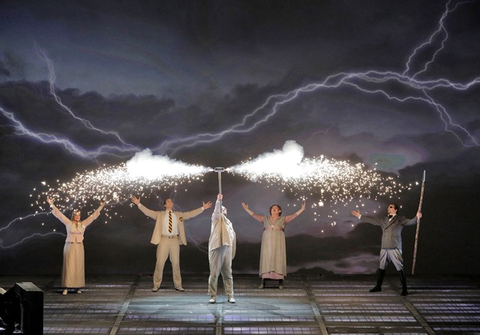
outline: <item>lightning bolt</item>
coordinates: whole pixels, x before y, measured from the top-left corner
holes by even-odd
[[[241,122],[228,129],[214,133],[204,133],[169,141],[165,141],[159,146],[152,149],[155,151],[164,154],[169,150],[171,145],[176,144],[183,144],[178,146],[177,146],[173,152],[183,148],[195,146],[199,144],[212,143],[222,139],[224,136],[236,133],[249,133],[260,125],[267,122],[272,117],[276,114],[278,105],[276,105],[272,109],[264,118],[249,125],[248,121],[268,106],[274,99],[283,99],[277,104],[282,105],[294,99],[296,96],[294,92],[290,92],[286,94],[273,95],[267,98],[266,102],[256,109],[243,117]]]
[[[14,130],[14,134],[18,136],[26,136],[34,139],[46,144],[56,144],[62,147],[71,153],[78,156],[89,159],[93,159],[106,154],[111,155],[115,152],[124,153],[123,149],[117,146],[107,145],[103,145],[93,150],[89,151],[74,143],[68,139],[45,133],[38,133],[29,129],[16,119],[14,113],[8,111],[1,107],[0,108],[0,113],[2,113],[4,117],[11,121],[11,124]],[[123,155],[117,155],[117,157],[123,157]]]
[[[7,229],[12,225],[17,222],[20,221],[27,219],[31,217],[42,215],[47,215],[50,213],[34,213],[36,214],[31,214],[24,217],[20,217],[15,219],[11,221],[4,227],[0,228],[0,232]]]
[[[52,235],[60,235],[66,237],[66,234],[54,231],[52,232],[51,232],[43,234],[39,233],[35,233],[31,235],[26,237],[19,241],[11,245],[7,246],[0,245],[0,248],[5,250],[13,248],[35,237],[44,237]]]
[[[414,50],[411,55],[410,55],[406,64],[406,68],[403,75],[407,75],[410,70],[410,65],[414,60],[416,54],[422,49],[433,44],[435,40],[435,37],[439,35],[443,32],[444,36],[440,42],[440,47],[434,52],[429,61],[425,63],[423,69],[419,71],[412,75],[412,78],[414,78],[418,75],[427,71],[429,65],[433,63],[436,57],[440,51],[444,49],[445,43],[449,36],[447,29],[445,28],[444,21],[447,17],[449,13],[451,13],[456,10],[456,8],[463,4],[474,2],[477,0],[466,1],[460,2],[454,5],[454,6],[451,10],[449,7],[451,3],[451,0],[449,0],[445,7],[445,10],[439,21],[438,27],[430,36],[428,40],[422,43],[417,47]]]
[[[154,150],[164,153],[172,149],[176,151],[182,148],[195,146],[201,144],[216,142],[226,136],[236,133],[248,133],[265,123],[277,113],[280,107],[298,98],[304,93],[309,93],[323,89],[336,89],[342,86],[349,86],[367,94],[379,94],[385,96],[387,99],[401,103],[411,100],[431,106],[438,114],[446,132],[453,134],[464,147],[480,146],[479,141],[465,128],[455,122],[445,107],[428,93],[436,89],[446,88],[458,91],[465,91],[480,83],[480,76],[465,83],[457,83],[445,78],[434,80],[417,80],[418,76],[426,72],[428,68],[435,60],[437,56],[444,48],[449,36],[445,24],[445,19],[461,5],[473,2],[469,1],[460,2],[451,7],[451,2],[449,0],[439,21],[437,29],[431,34],[427,40],[415,48],[408,58],[403,73],[392,71],[371,71],[351,73],[343,72],[328,76],[323,82],[309,84],[282,94],[277,94],[269,96],[262,105],[243,117],[241,121],[227,129],[217,132],[202,133],[178,139],[163,142],[160,146],[157,146]],[[422,69],[409,76],[412,65],[415,61],[419,52],[428,46],[432,46],[440,38],[440,45],[436,48],[428,61],[424,63]],[[389,92],[382,87],[375,89],[368,87],[374,84],[384,84],[388,82],[395,82],[409,89],[413,89],[417,94],[403,97]],[[254,122],[249,122],[253,117],[261,113],[265,114]]]
[[[51,232],[45,234],[37,233],[32,234],[13,244],[8,246],[5,246],[0,243],[0,248],[3,249],[10,249],[15,247],[35,237],[43,237],[48,236],[53,234],[57,234],[61,235],[66,236],[65,234],[59,233],[55,231]],[[30,214],[26,216],[22,217],[16,218],[8,223],[5,227],[0,228],[0,232],[4,231],[8,229],[14,224],[23,221],[25,221],[31,218],[51,214],[48,212],[39,212],[41,213]]]
[[[69,107],[65,105],[55,91],[55,85],[56,77],[54,63],[51,59],[49,59],[44,51],[35,43],[35,47],[39,58],[46,62],[49,70],[49,82],[50,92],[57,104],[75,120],[83,124],[85,128],[102,134],[108,136],[113,136],[117,141],[121,143],[121,147],[115,146],[104,146],[112,151],[125,153],[126,152],[134,153],[140,150],[140,148],[128,143],[122,139],[118,132],[110,131],[106,131],[96,127],[89,121],[76,115]],[[99,155],[110,153],[106,150],[102,151],[95,151],[86,156],[84,154],[79,156],[86,158],[96,157]],[[78,153],[78,151],[74,151],[71,153]],[[119,157],[126,157],[124,155]]]

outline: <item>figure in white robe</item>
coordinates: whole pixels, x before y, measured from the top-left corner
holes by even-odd
[[[266,216],[259,215],[250,210],[246,203],[242,203],[243,208],[255,219],[264,224],[264,230],[262,238],[260,258],[259,275],[262,279],[261,283],[259,288],[264,288],[265,283],[265,279],[272,279],[279,280],[279,288],[283,290],[283,282],[284,278],[287,274],[286,253],[285,226],[305,210],[306,203],[303,202],[300,209],[293,214],[283,217],[281,216],[282,212],[282,208],[278,204],[273,204],[269,209],[270,215]]]
[[[227,295],[228,302],[235,303],[233,287],[232,262],[236,251],[236,235],[232,224],[227,217],[227,212],[226,208],[222,206],[223,194],[218,194],[214,211],[212,215],[211,231],[208,248],[209,250],[209,260],[210,274],[208,282],[208,292],[211,297],[209,303],[216,303],[218,278],[221,273],[225,291]]]

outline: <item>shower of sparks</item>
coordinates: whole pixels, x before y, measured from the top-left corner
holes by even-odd
[[[53,198],[57,207],[64,209],[72,207],[83,208],[95,202],[104,201],[111,204],[125,202],[133,195],[141,197],[147,196],[159,190],[194,181],[202,181],[203,174],[213,169],[197,165],[191,165],[163,156],[154,156],[149,149],[138,153],[129,161],[113,167],[102,167],[94,170],[76,174],[74,178],[67,182],[56,181],[56,185],[52,186],[42,181],[42,192],[36,196],[35,203],[31,206],[38,206],[41,210],[45,210],[45,200],[48,195]],[[107,215],[117,215],[113,213]]]
[[[369,169],[362,163],[352,164],[347,161],[341,161],[327,158],[323,156],[311,158],[304,158],[303,148],[294,141],[287,141],[284,145],[282,150],[277,150],[271,153],[264,154],[258,157],[227,169],[230,173],[242,176],[251,181],[265,183],[269,186],[278,186],[282,191],[296,194],[303,198],[310,197],[317,200],[311,207],[323,207],[326,201],[333,203],[341,202],[346,203],[355,202],[358,198],[375,199],[386,196],[391,197],[412,186],[404,186],[391,176],[385,177],[374,169]]]
[[[376,200],[380,197],[398,197],[403,190],[411,189],[411,185],[405,186],[392,176],[385,176],[373,169],[369,169],[362,163],[353,164],[347,161],[342,161],[324,157],[305,158],[303,147],[293,141],[287,141],[282,149],[264,154],[255,159],[225,169],[226,172],[241,176],[252,182],[264,183],[269,187],[276,186],[283,191],[298,196],[299,200],[310,199],[310,208],[319,209],[328,205],[360,203],[366,199]],[[167,157],[155,155],[148,149],[138,153],[128,162],[112,167],[103,167],[77,174],[72,180],[65,182],[57,180],[55,186],[43,181],[36,196],[32,194],[32,207],[38,207],[43,211],[47,211],[46,196],[52,197],[60,209],[84,208],[91,207],[92,212],[101,200],[110,204],[125,203],[133,195],[140,197],[147,197],[161,190],[165,191],[169,188],[198,181],[203,182],[203,175],[216,170],[204,166],[187,164]],[[105,211],[107,220],[119,214],[107,207]]]

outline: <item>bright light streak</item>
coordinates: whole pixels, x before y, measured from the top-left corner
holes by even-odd
[[[369,199],[398,193],[405,188],[392,177],[384,177],[374,170],[367,169],[363,163],[352,164],[347,161],[340,161],[323,157],[305,158],[303,148],[294,141],[287,141],[284,145],[282,150],[276,150],[270,153],[263,154],[255,159],[241,163],[228,169],[231,173],[240,175],[253,182],[264,182],[269,185],[275,185],[282,189],[296,194],[301,193],[305,196],[311,195],[322,200],[315,202],[314,207],[323,207],[323,201],[348,202],[358,197],[363,197]]]
[[[260,179],[275,175],[284,180],[301,179],[303,171],[300,167],[304,154],[303,148],[294,141],[287,141],[281,150],[275,150],[271,153],[264,154],[253,160],[230,168],[231,172],[245,176],[249,179],[256,181]]]
[[[60,146],[69,152],[73,154],[84,158],[93,159],[106,154],[113,155],[113,152],[120,152],[124,156],[125,154],[124,149],[116,146],[106,145],[102,145],[94,150],[87,150],[68,139],[68,138],[34,131],[25,126],[17,119],[13,113],[1,107],[0,108],[0,113],[6,118],[11,121],[11,124],[14,130],[14,134],[18,136],[26,136],[34,139],[46,144],[52,144]]]
[[[26,216],[17,218],[11,221],[5,226],[0,228],[0,232],[1,232],[8,229],[9,228],[15,223],[20,221],[25,220],[32,217],[42,215],[46,215],[50,213],[34,213],[36,214],[31,214]]]
[[[133,193],[138,196],[148,195],[160,189],[164,189],[194,180],[198,182],[205,173],[212,171],[211,168],[183,163],[165,156],[154,156],[148,148],[137,154],[127,162],[116,166],[109,167],[105,166],[94,170],[79,173],[71,180],[67,182],[57,181],[57,185],[52,186],[47,184],[39,188],[43,191],[37,195],[37,205],[42,206],[47,195],[53,197],[56,201],[56,205],[60,208],[66,208],[74,205],[78,208],[86,207],[93,200],[117,203],[127,201]]]
[[[449,37],[445,24],[445,19],[461,5],[476,2],[474,1],[463,1],[455,3],[448,1],[436,28],[424,41],[411,52],[406,62],[404,71],[384,71],[368,70],[364,72],[342,72],[330,75],[323,81],[306,85],[282,94],[274,94],[267,97],[263,104],[244,116],[240,122],[220,131],[208,133],[201,133],[173,140],[165,141],[153,150],[164,153],[170,150],[174,151],[187,147],[191,147],[201,144],[216,142],[229,135],[237,133],[249,133],[275,116],[282,106],[286,104],[301,98],[303,94],[322,90],[335,89],[345,86],[350,86],[365,94],[372,95],[382,95],[390,100],[401,104],[410,101],[430,107],[437,113],[445,131],[453,135],[464,147],[473,147],[480,146],[479,140],[464,127],[456,123],[452,115],[439,99],[432,97],[432,91],[438,90],[442,97],[447,89],[450,94],[463,92],[479,84],[480,80],[479,76],[465,83],[454,82],[447,78],[439,78],[432,80],[425,79],[421,80],[416,78],[422,74],[424,78],[429,66],[433,64],[440,52],[444,50],[445,44]],[[400,92],[407,91],[412,93],[408,95],[403,95],[397,91],[389,89],[389,82],[402,86]],[[418,54],[423,49],[430,50],[431,54],[427,61],[422,61]],[[422,68],[416,72],[412,71],[412,67]]]
[[[80,117],[75,114],[72,109],[65,105],[55,91],[55,83],[56,77],[54,65],[53,61],[47,57],[46,53],[36,44],[35,45],[38,56],[47,63],[50,75],[49,78],[50,93],[53,97],[57,104],[75,120],[83,124],[85,128],[93,131],[98,132],[104,135],[111,136],[115,137],[117,141],[121,143],[121,147],[114,146],[110,146],[112,152],[131,153],[139,150],[139,148],[128,143],[123,140],[117,132],[111,131],[106,131],[94,126],[90,121]],[[110,153],[108,152],[102,152],[101,154]]]
[[[152,155],[151,149],[146,149],[143,151],[138,153],[126,163],[126,167],[129,178],[137,179],[138,178],[144,178],[148,180],[153,180],[169,178],[181,178],[193,175],[199,175],[212,170],[211,169],[196,165],[191,165],[172,159],[167,156],[158,156]]]

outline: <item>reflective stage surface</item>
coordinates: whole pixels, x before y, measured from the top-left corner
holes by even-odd
[[[346,276],[295,275],[286,277],[284,290],[277,289],[274,281],[264,289],[259,289],[260,280],[255,275],[234,275],[235,303],[228,303],[219,279],[219,291],[216,304],[210,304],[207,292],[207,275],[193,275],[183,274],[184,293],[174,290],[171,276],[165,275],[162,286],[158,292],[152,292],[152,280],[150,275],[121,275],[87,276],[87,285],[80,295],[72,291],[67,296],[63,296],[59,276],[30,276],[0,277],[0,286],[7,290],[17,282],[31,282],[44,291],[44,334],[224,334],[464,334],[480,334],[480,291],[479,278],[470,276],[407,276],[409,295],[405,297],[400,296],[400,282],[396,275],[387,275],[382,292],[370,293],[369,289],[375,284],[375,277],[366,275]]]

